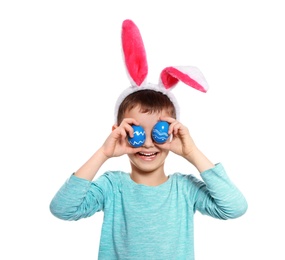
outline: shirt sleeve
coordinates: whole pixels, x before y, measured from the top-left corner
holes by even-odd
[[[205,184],[200,185],[195,197],[195,209],[196,209],[203,214],[211,216],[216,218],[223,219],[230,219],[239,217],[244,214],[247,210],[248,205],[246,199],[240,191],[229,178],[226,173],[222,165],[223,164],[218,164],[213,168],[208,170],[200,174]]]
[[[108,177],[108,174],[104,174],[97,179],[98,180],[92,182],[85,179],[80,178],[72,174],[69,179],[65,182],[55,195],[52,200],[50,204],[50,210],[52,214],[58,218],[65,220],[78,220],[82,218],[86,218],[91,216],[97,212],[103,210],[106,199],[106,194],[108,194],[112,186]]]

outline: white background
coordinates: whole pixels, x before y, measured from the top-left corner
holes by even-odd
[[[160,72],[165,66],[186,65],[197,66],[204,74],[211,88],[206,95],[179,83],[173,91],[181,106],[181,121],[188,126],[198,146],[214,162],[222,162],[230,176],[247,198],[249,207],[247,213],[239,219],[225,221],[215,220],[197,213],[195,217],[195,247],[197,260],[225,259],[285,259],[284,246],[284,110],[284,73],[285,47],[284,26],[285,22],[284,5],[281,0],[261,1],[242,0],[238,1],[207,0],[120,1],[13,1],[5,0],[0,2],[0,105],[1,125],[0,129],[1,209],[0,233],[1,241],[0,259],[97,259],[98,247],[102,217],[101,213],[77,222],[68,222],[57,219],[49,212],[49,203],[63,182],[89,158],[102,143],[111,130],[113,122],[113,108],[117,97],[129,84],[122,58],[120,37],[122,20],[129,18],[139,26],[145,44],[149,66],[148,80],[156,84]],[[166,164],[167,174],[176,171],[198,175],[196,170],[180,158],[170,155]],[[129,170],[127,157],[109,160],[103,167],[101,171],[116,169]]]

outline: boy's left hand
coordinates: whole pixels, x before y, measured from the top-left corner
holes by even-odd
[[[190,135],[188,128],[181,123],[175,119],[170,117],[162,117],[161,120],[166,121],[170,124],[169,127],[169,135],[172,135],[172,140],[168,141],[164,144],[162,146],[176,154],[186,158],[187,157],[191,154],[196,147],[195,143]]]

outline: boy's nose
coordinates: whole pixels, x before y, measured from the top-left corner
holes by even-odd
[[[154,147],[154,143],[152,138],[151,133],[147,133],[146,136],[145,143],[144,141],[143,147],[146,148],[150,148]]]

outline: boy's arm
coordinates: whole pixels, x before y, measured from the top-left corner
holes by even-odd
[[[195,209],[199,210],[203,214],[222,219],[236,218],[244,214],[247,210],[248,205],[246,199],[240,191],[235,185],[229,178],[226,173],[222,165],[223,164],[218,163],[212,168],[205,171],[200,174],[204,182],[199,188],[195,195],[193,193],[192,195],[195,199]]]
[[[246,212],[248,206],[245,198],[239,190],[229,178],[226,173],[223,167],[220,163],[215,165],[195,146],[190,153],[184,158],[194,165],[198,170],[200,174],[206,185],[203,185],[197,194],[196,199],[197,199],[196,206],[199,211],[203,214],[209,215],[213,217],[223,219],[236,218],[242,215]]]
[[[187,156],[183,157],[196,167],[199,172],[201,173],[214,167],[215,166],[200,150],[195,146],[190,153]]]
[[[197,168],[200,173],[205,171],[214,167],[214,164],[198,149],[193,140],[189,132],[188,128],[181,123],[175,119],[170,117],[161,117],[161,120],[164,120],[170,123],[168,135],[172,134],[173,138],[168,142],[166,142],[163,146],[178,155],[182,156]]]
[[[127,132],[132,128],[130,124],[138,124],[134,119],[124,119],[120,126],[114,126],[113,130],[104,143],[69,179],[60,189],[53,198],[50,204],[50,211],[56,216],[63,219],[74,220],[84,217],[88,217],[104,207],[105,197],[112,192],[111,191],[112,186],[109,179],[108,174],[106,174],[97,179],[96,182],[90,182],[93,180],[100,168],[109,158],[116,157],[129,153],[136,153],[140,148],[133,148],[128,145],[126,140]]]
[[[92,181],[96,174],[100,168],[109,158],[122,156],[122,155],[131,153],[135,153],[141,150],[141,148],[134,148],[129,145],[126,140],[127,134],[133,135],[133,130],[131,126],[133,124],[138,124],[138,122],[131,118],[125,118],[119,126],[114,125],[112,131],[104,143],[93,155],[85,164],[76,171],[74,175],[78,177],[86,179]]]
[[[117,173],[110,172],[106,172],[94,181],[92,182],[83,178],[79,178],[73,174],[62,186],[55,195],[52,200],[50,204],[50,210],[53,215],[61,219],[68,220],[76,220],[92,216],[95,213],[104,209],[107,203],[111,197],[110,197],[113,192],[113,189],[117,182]]]
[[[172,151],[173,151],[182,156],[194,166],[195,166],[200,173],[205,183],[200,188],[194,196],[196,201],[195,206],[202,214],[206,214],[218,218],[225,219],[238,217],[244,214],[247,209],[247,202],[244,196],[228,177],[222,165],[220,164],[213,164],[198,148],[195,144],[187,128],[178,122],[174,124],[173,131],[177,138],[174,141]]]
[[[91,216],[96,212],[102,210],[104,203],[104,197],[102,196],[103,192],[101,187],[96,186],[91,182],[85,179],[79,178],[73,174],[61,187],[55,195],[52,200],[50,204],[50,210],[52,214],[58,218],[65,220],[77,220],[81,218],[85,218]]]
[[[102,165],[106,162],[108,158],[103,152],[103,148],[102,147],[94,153],[89,160],[80,167],[74,174],[75,176],[91,181],[93,180],[96,174]]]

